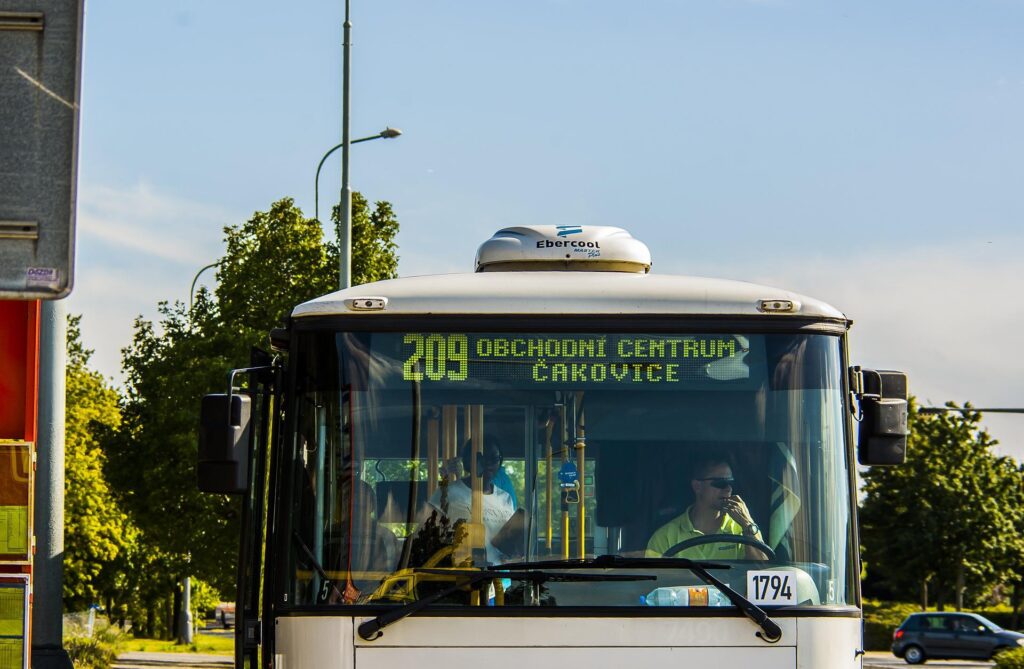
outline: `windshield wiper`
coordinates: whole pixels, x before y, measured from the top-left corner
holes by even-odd
[[[465,570],[416,568],[412,571],[416,573],[451,576],[465,579],[449,587],[418,600],[389,611],[361,624],[356,631],[363,640],[371,641],[381,637],[383,628],[411,615],[439,600],[463,588],[471,587],[483,581],[508,578],[514,580],[529,581],[536,585],[549,581],[572,582],[595,582],[656,580],[656,576],[629,574],[579,574],[537,571],[498,570],[493,568],[486,570]]]
[[[770,618],[766,612],[737,591],[710,574],[706,569],[698,565],[690,567],[691,571],[707,584],[712,585],[725,594],[732,604],[738,607],[743,614],[760,627],[762,631],[755,634],[769,643],[775,643],[781,639],[782,634],[781,627]]]
[[[609,554],[597,556],[593,558],[532,561],[505,564],[492,566],[491,570],[518,569],[575,569],[661,567],[690,569],[695,566],[705,569],[730,569],[731,565],[707,561],[697,561],[685,558],[651,558],[627,557]]]
[[[705,583],[713,586],[723,593],[739,610],[763,631],[756,634],[769,643],[776,643],[781,637],[781,627],[770,618],[766,612],[741,594],[708,572],[709,569],[729,569],[730,565],[679,558],[648,557],[634,558],[615,555],[602,555],[595,558],[525,562],[508,564],[492,567],[493,570],[538,568],[561,569],[618,568],[663,567],[688,569]]]

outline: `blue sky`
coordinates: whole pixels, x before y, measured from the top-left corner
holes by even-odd
[[[499,227],[521,224],[586,224],[623,226],[652,247],[655,271],[735,278],[785,287],[830,301],[854,319],[854,362],[909,371],[912,392],[931,402],[972,400],[978,406],[1024,406],[1024,357],[1015,352],[1024,323],[1019,256],[1024,243],[1024,3],[1018,0],[813,2],[801,0],[651,0],[640,3],[558,0],[515,3],[393,0],[353,0],[352,134],[360,138],[394,125],[404,136],[356,145],[352,151],[352,185],[370,198],[392,201],[402,226],[399,238],[402,275],[470,270],[476,246]],[[83,332],[98,368],[115,379],[134,316],[154,317],[158,300],[186,300],[194,272],[222,254],[221,230],[289,195],[312,216],[314,169],[325,151],[340,141],[342,1],[289,3],[250,0],[88,1],[86,8],[80,159],[77,276],[69,310],[84,314]],[[1024,460],[1023,415],[986,421],[1006,452]],[[320,175],[321,211],[337,199],[340,160],[337,153]]]

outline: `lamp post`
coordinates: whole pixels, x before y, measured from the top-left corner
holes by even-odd
[[[190,291],[189,311],[191,320],[191,314],[193,306],[193,298],[195,286],[198,279],[203,272],[219,265],[219,262],[214,262],[203,267],[196,273],[191,284]]]
[[[320,172],[327,158],[336,151],[344,146],[344,142],[335,146],[326,152],[320,161],[316,170],[315,185],[315,218],[319,222],[318,206],[319,202],[318,188]],[[403,132],[399,129],[389,127],[377,134],[348,142],[352,144],[384,138],[390,139],[400,136]]]
[[[339,228],[339,289],[345,289],[351,285],[351,188],[349,174],[349,153],[350,145],[349,130],[350,108],[350,62],[351,38],[350,1],[345,0],[345,17],[343,35],[343,68],[342,153],[342,185],[340,197],[341,214],[342,218]]]

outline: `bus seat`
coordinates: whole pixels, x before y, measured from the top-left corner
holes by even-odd
[[[427,481],[416,481],[416,502],[412,518],[408,517],[411,491],[414,482],[405,480],[397,481],[379,481],[375,483],[376,506],[378,523],[401,523],[416,522],[422,515],[427,499]]]

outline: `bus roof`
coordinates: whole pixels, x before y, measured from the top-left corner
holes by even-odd
[[[293,318],[338,315],[426,315],[430,314],[535,315],[636,314],[665,315],[793,317],[849,322],[843,313],[824,302],[776,288],[724,279],[622,272],[519,271],[435,275],[400,278],[356,286],[320,297],[297,306],[292,313]]]

